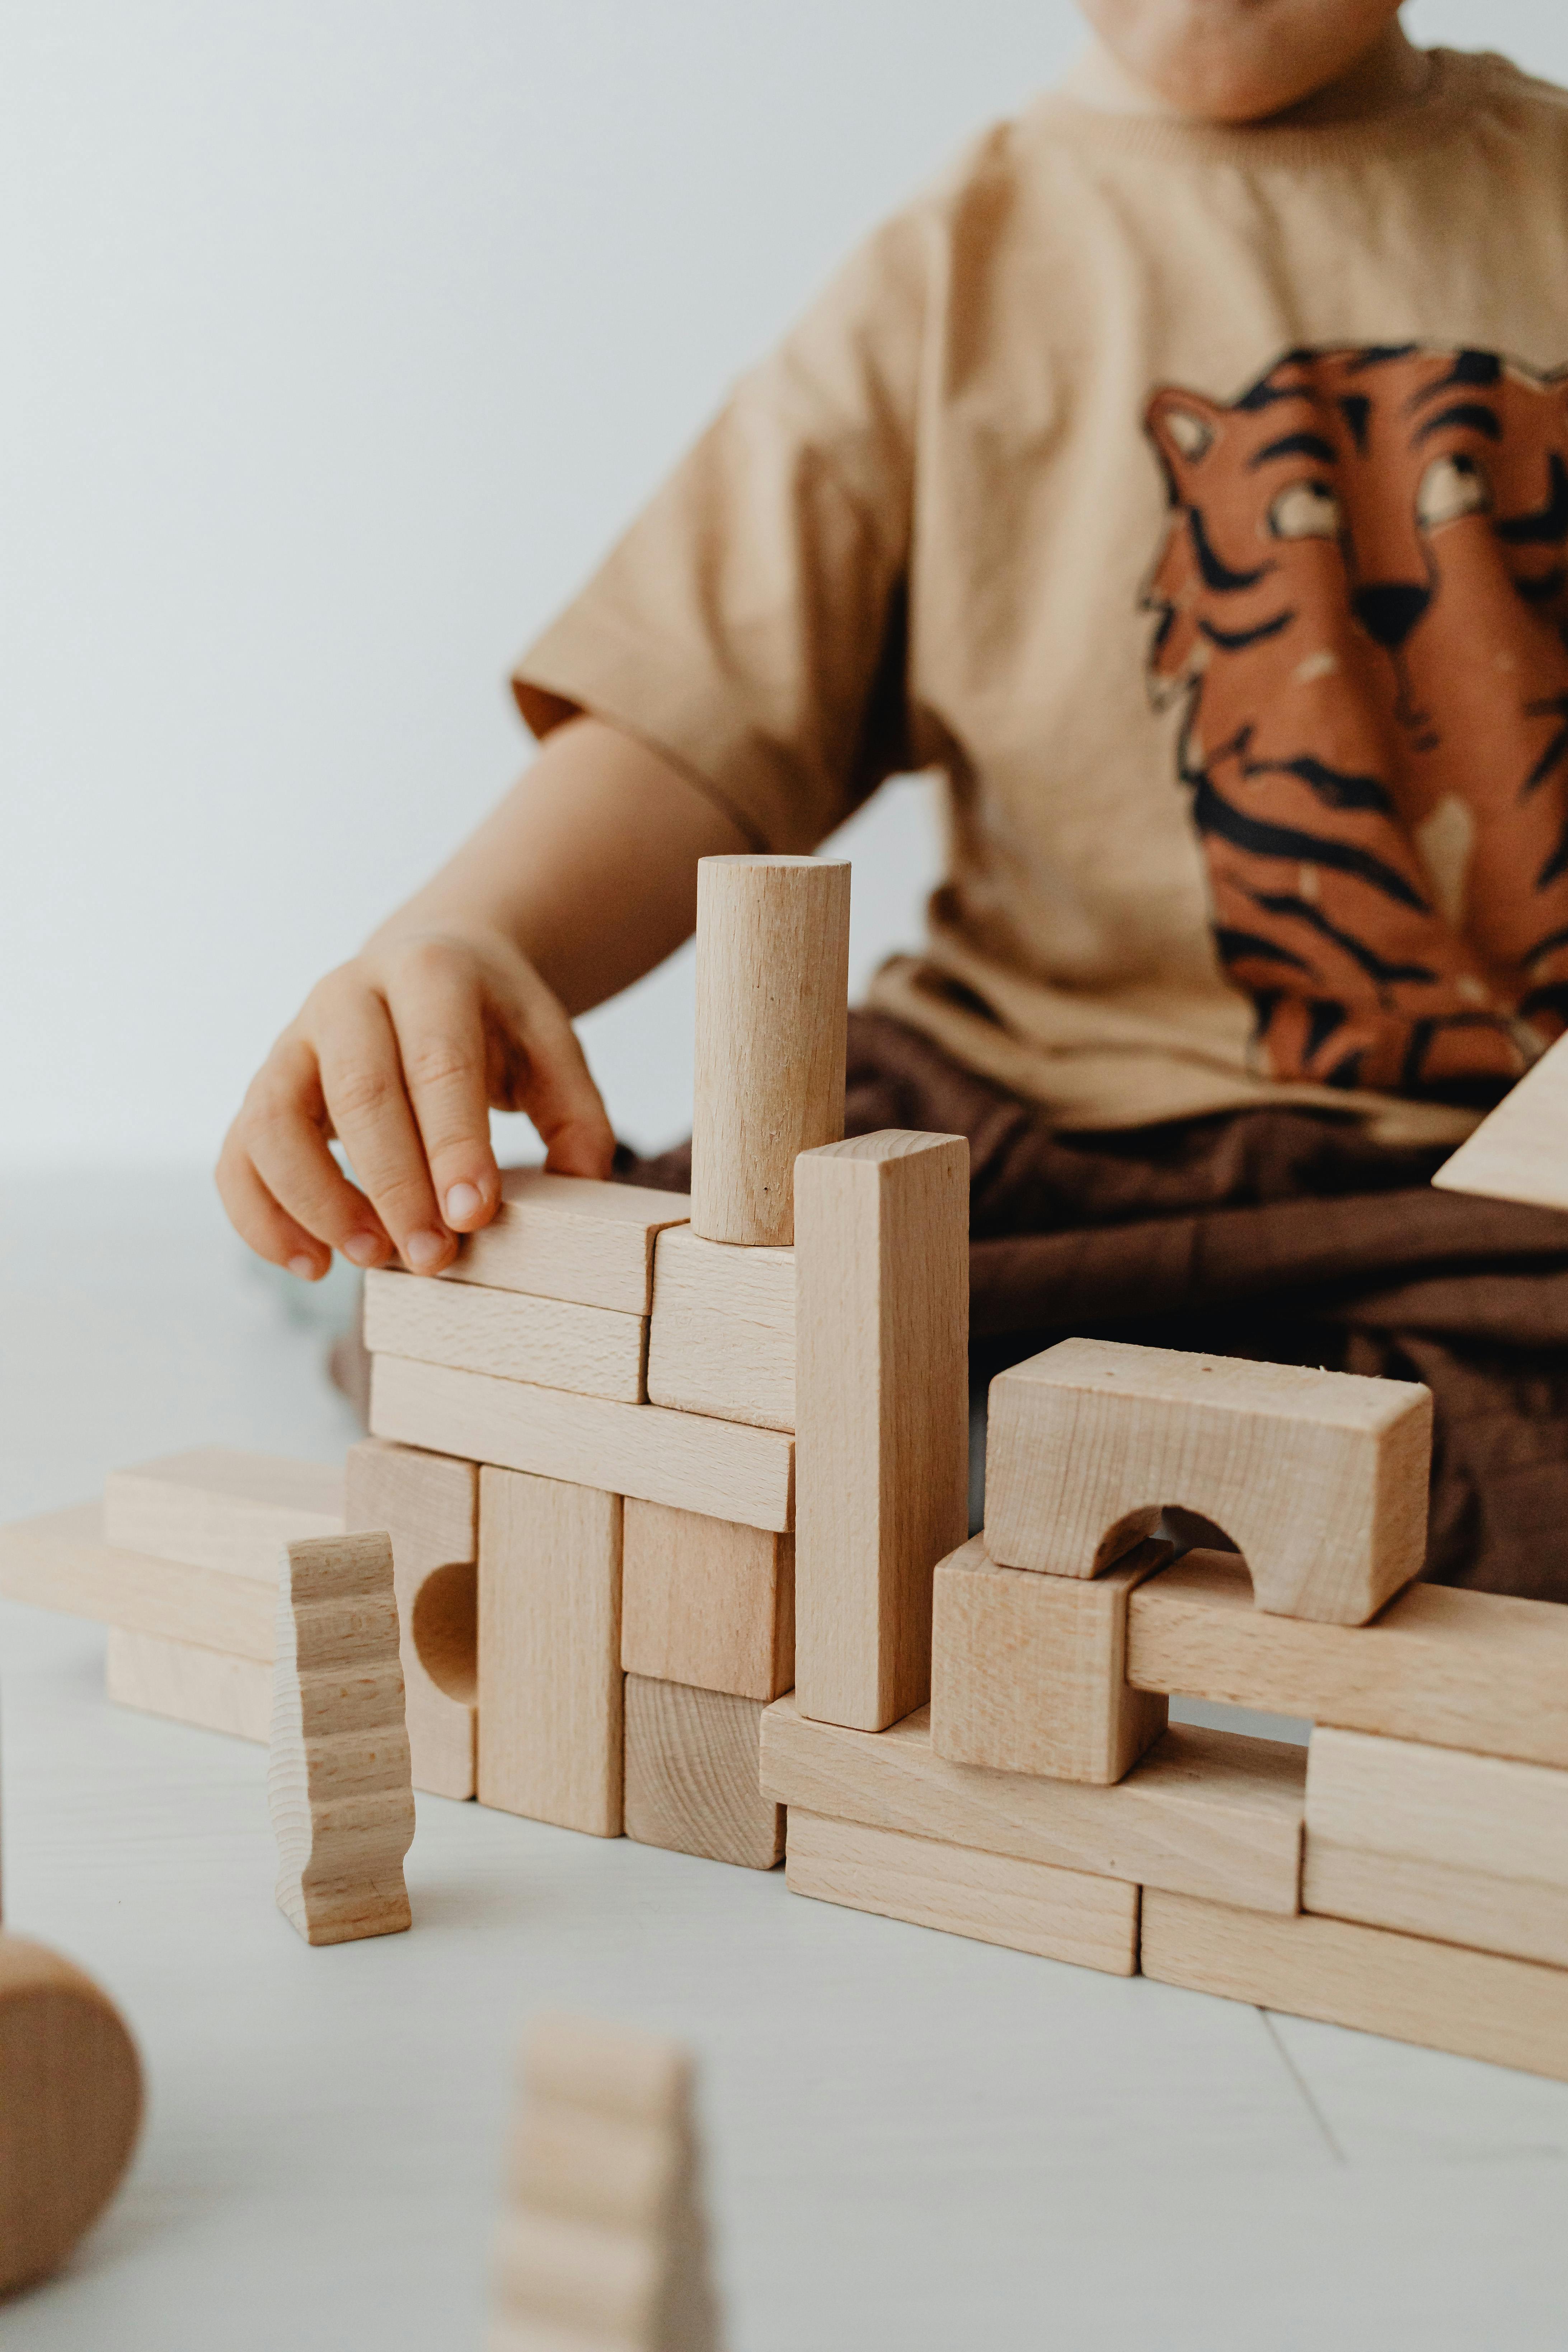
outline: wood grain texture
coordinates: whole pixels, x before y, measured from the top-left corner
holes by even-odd
[[[487,1467],[481,1472],[479,1528],[478,1795],[484,1804],[592,1834],[615,1838],[622,1833],[623,1691],[620,1648],[622,1503],[617,1496],[563,1482]]]
[[[759,1767],[762,1706],[758,1701],[628,1674],[626,1688],[625,1834],[639,1843],[753,1869],[772,1870],[784,1853],[784,1822],[782,1809],[761,1794]]]
[[[433,1451],[778,1530],[790,1529],[794,1520],[794,1441],[781,1433],[644,1405],[630,1405],[387,1357],[374,1361],[371,1408],[372,1433]]]
[[[1127,1674],[1136,1686],[1277,1711],[1331,1726],[1552,1765],[1568,1765],[1568,1612],[1553,1604],[1419,1583],[1409,1587],[1367,1628],[1316,1624],[1267,1614],[1254,1606],[1247,1572],[1232,1555],[1196,1550],[1132,1593],[1129,1605]]]
[[[1325,1726],[1313,1731],[1307,1773],[1307,1823],[1311,1832],[1342,1845],[1568,1889],[1568,1771]]]
[[[1510,1089],[1430,1180],[1441,1189],[1563,1210],[1568,1205],[1568,1042],[1560,1037]]]
[[[628,1673],[766,1702],[794,1686],[794,1538],[633,1499],[625,1506],[623,1549],[622,1664]]]
[[[386,1268],[364,1276],[363,1334],[366,1349],[632,1403],[644,1402],[647,1322],[647,1317],[466,1283],[447,1284]]]
[[[106,1695],[111,1702],[199,1727],[265,1744],[270,1739],[273,1698],[271,1668],[261,1661],[216,1652],[190,1643],[110,1627],[106,1660]]]
[[[390,1539],[380,1531],[289,1544],[279,1590],[273,1725],[268,1764],[268,1802],[279,1854],[278,1905],[308,1944],[331,1944],[398,1932],[412,1923],[402,1864],[416,1829]]]
[[[648,1339],[647,1395],[654,1403],[789,1432],[795,1427],[795,1276],[793,1249],[742,1246],[702,1239],[688,1225],[661,1232],[656,1248],[652,1317]]]
[[[1141,1955],[1142,1974],[1156,1980],[1568,2081],[1568,1972],[1384,1929],[1307,1915],[1286,1920],[1151,1888],[1144,1893]]]
[[[103,1495],[103,1540],[114,1548],[258,1580],[275,1589],[282,1545],[291,1540],[329,1537],[343,1530],[342,1467],[209,1445],[109,1474]]]
[[[1137,1973],[1139,1897],[1137,1885],[1002,1854],[971,1850],[906,1833],[791,1811],[785,1880],[793,1892],[963,1937],[1123,1976]]]
[[[1173,1725],[1119,1785],[1104,1788],[949,1763],[932,1750],[928,1709],[878,1735],[803,1718],[790,1696],[766,1709],[762,1725],[762,1783],[764,1793],[795,1812],[805,1811],[1125,1881],[1163,1885],[1243,1906],[1291,1914],[1299,1907],[1305,1752],[1301,1748],[1227,1733]]]
[[[1430,1392],[1418,1384],[1073,1338],[1001,1374],[991,1385],[986,1478],[988,1545],[999,1565],[1091,1577],[1154,1528],[1163,1506],[1178,1505],[1219,1525],[1246,1557],[1261,1609],[1325,1622],[1363,1624],[1418,1572],[1425,1552],[1432,1409]]]
[[[686,1196],[530,1169],[503,1173],[500,1205],[491,1224],[463,1241],[457,1261],[437,1278],[535,1295],[640,1316],[650,1310],[654,1238],[661,1229],[688,1219],[690,1204]]]
[[[937,1567],[934,1588],[931,1723],[933,1751],[949,1761],[1100,1785],[1115,1784],[1167,1727],[1166,1699],[1131,1687],[1124,1675],[1129,1593],[1173,1557],[1170,1544],[1148,1538],[1111,1570],[1090,1581],[998,1567],[977,1535]]]
[[[189,1641],[215,1650],[270,1662],[274,1648],[277,1572],[268,1582],[113,1549],[101,1540],[101,1506],[91,1503],[13,1523],[0,1530],[0,1597],[168,1639]]]
[[[883,1728],[924,1703],[930,1694],[932,1577],[938,1561],[963,1541],[968,1519],[968,1146],[965,1139],[887,1130],[801,1155],[796,1166],[797,1420],[800,1478],[796,1551],[796,1692],[803,1713],[871,1731]]]
[[[113,2194],[126,2168],[140,2129],[143,2103],[142,2069],[134,2042],[118,2010],[96,1983],[69,1960],[28,1938],[0,1932],[0,2296],[57,2272]]]
[[[391,1537],[413,1783],[417,1789],[463,1801],[476,1794],[478,1473],[476,1465],[372,1438],[350,1448],[345,1465],[345,1517],[350,1532],[384,1530]]]
[[[702,858],[698,868],[691,1224],[695,1233],[712,1241],[749,1245],[789,1244],[794,1237],[793,1168],[796,1155],[843,1137],[850,882],[849,864],[795,856],[740,856]]]
[[[1310,1832],[1306,1839],[1303,1870],[1303,1908],[1316,1914],[1369,1924],[1445,1942],[1568,1968],[1568,1888],[1348,1846]]]

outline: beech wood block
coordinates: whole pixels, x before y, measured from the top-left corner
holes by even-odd
[[[1142,1973],[1156,1980],[1568,2081],[1568,1971],[1371,1927],[1307,1915],[1286,1920],[1149,1887],[1142,1897]]]
[[[790,1248],[746,1247],[702,1239],[689,1225],[661,1232],[657,1243],[647,1367],[647,1395],[654,1403],[792,1432],[795,1425],[795,1282],[794,1253]]]
[[[479,1516],[478,1794],[481,1803],[605,1838],[622,1834],[623,1679],[620,1660],[622,1503],[617,1496],[563,1482],[488,1467],[481,1471]]]
[[[765,1702],[792,1688],[794,1681],[794,1538],[634,1499],[626,1502],[623,1537],[622,1665],[632,1674]]]
[[[647,1319],[642,1316],[463,1283],[452,1285],[390,1269],[368,1272],[364,1278],[363,1337],[366,1349],[627,1402],[643,1402]]]
[[[267,1581],[114,1549],[102,1542],[102,1508],[96,1501],[0,1528],[0,1597],[171,1640],[187,1641],[214,1650],[270,1663],[273,1654],[277,1572]]]
[[[0,1934],[0,2296],[57,2272],[110,2198],[123,2175],[140,2129],[143,2101],[142,2071],[135,2044],[118,2010],[94,1981],[68,1959],[30,1940],[5,1931]]]
[[[534,1295],[644,1317],[650,1311],[654,1240],[663,1227],[686,1221],[691,1210],[687,1196],[529,1169],[503,1172],[500,1204],[490,1224],[463,1239],[456,1261],[437,1278]]]
[[[1140,1894],[1137,1885],[1008,1855],[969,1849],[923,1837],[791,1810],[785,1876],[791,1891],[920,1926],[1128,1977],[1137,1972]]]
[[[1242,1906],[1291,1914],[1299,1907],[1306,1752],[1299,1747],[1191,1727],[1172,1726],[1121,1782],[1108,1789],[951,1763],[934,1754],[928,1709],[878,1735],[811,1721],[787,1696],[765,1710],[762,1728],[762,1784],[764,1794],[789,1808],[792,1821],[801,1810],[1132,1883],[1158,1885]]]
[[[1259,1608],[1301,1618],[1361,1625],[1418,1573],[1425,1555],[1432,1395],[1421,1384],[1073,1338],[999,1375],[991,1386],[986,1476],[988,1547],[999,1565],[1092,1578],[1154,1528],[1163,1507],[1176,1504],[1219,1525],[1246,1557]]]
[[[1436,1188],[1562,1210],[1568,1209],[1568,1055],[1561,1037],[1525,1073],[1430,1180]]]
[[[795,1155],[842,1138],[844,1123],[850,873],[849,863],[785,856],[703,857],[698,866],[691,1224],[708,1240],[750,1245],[789,1244],[794,1238],[793,1171]]]
[[[1555,1604],[1420,1583],[1409,1587],[1368,1627],[1352,1628],[1270,1616],[1255,1606],[1246,1569],[1233,1555],[1199,1550],[1133,1591],[1129,1603],[1127,1675],[1135,1686],[1285,1713],[1327,1725],[1540,1763],[1568,1766],[1568,1612]]]
[[[931,1693],[931,1585],[936,1563],[963,1541],[968,1521],[968,1143],[963,1138],[887,1130],[803,1154],[796,1165],[797,1439],[801,1468],[796,1549],[796,1694],[803,1713],[867,1730],[880,1730],[924,1703]]]
[[[103,1540],[114,1548],[251,1578],[275,1588],[284,1543],[340,1534],[344,1524],[342,1467],[210,1445],[110,1473],[104,1486]]]
[[[390,1538],[383,1531],[288,1544],[279,1588],[268,1801],[279,1854],[278,1904],[307,1943],[319,1946],[398,1932],[412,1923],[402,1864],[416,1830]]]
[[[996,1566],[979,1535],[939,1565],[935,1578],[931,1718],[932,1750],[952,1762],[1101,1785],[1115,1784],[1167,1727],[1166,1698],[1131,1687],[1124,1673],[1129,1596],[1135,1587],[1171,1560],[1172,1545],[1148,1538],[1110,1570],[1090,1581]]]
[[[373,1368],[370,1421],[373,1433],[432,1451],[777,1530],[788,1530],[794,1520],[794,1441],[785,1434],[645,1405],[629,1405],[391,1357],[376,1357]]]
[[[628,1674],[626,1687],[625,1834],[638,1843],[753,1869],[773,1869],[784,1853],[784,1819],[782,1809],[761,1794],[760,1780],[761,1702]]]
[[[190,1643],[110,1627],[106,1660],[106,1695],[111,1702],[203,1728],[266,1744],[271,1739],[272,1677],[269,1665],[258,1660],[219,1653]]]
[[[344,1507],[350,1531],[385,1530],[391,1538],[414,1787],[458,1800],[474,1797],[478,1629],[478,1468],[470,1463],[371,1438],[348,1449]]]
[[[1304,1848],[1302,1908],[1315,1914],[1357,1921],[1453,1944],[1568,1968],[1568,1889],[1345,1845],[1309,1832]]]

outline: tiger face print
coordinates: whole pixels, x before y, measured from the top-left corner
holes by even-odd
[[[1214,937],[1224,971],[1254,1003],[1257,1066],[1278,1079],[1399,1091],[1460,1104],[1489,1104],[1568,1024],[1568,373],[1544,376],[1479,350],[1408,347],[1292,350],[1228,405],[1172,385],[1155,392],[1144,418],[1169,484],[1170,522],[1142,601],[1160,616],[1147,659],[1156,701],[1184,697],[1179,765],[1205,856]]]

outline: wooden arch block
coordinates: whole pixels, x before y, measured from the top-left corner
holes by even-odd
[[[478,1469],[476,1464],[372,1438],[349,1448],[345,1472],[345,1515],[348,1532],[387,1531],[392,1543],[413,1783],[418,1789],[459,1800],[475,1796],[478,1652]]]
[[[1073,1338],[1001,1374],[992,1385],[987,1454],[987,1547],[998,1564],[1078,1578],[1098,1575],[1152,1531],[1163,1508],[1175,1504],[1219,1525],[1245,1556],[1258,1608],[1279,1614],[1346,1624],[1363,1624],[1419,1572],[1425,1551],[1433,1400],[1422,1384]]]

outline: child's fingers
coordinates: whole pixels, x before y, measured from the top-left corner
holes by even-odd
[[[578,1039],[559,1001],[542,985],[522,1011],[521,1040],[529,1064],[519,1100],[547,1147],[546,1167],[554,1171],[604,1179],[609,1175],[615,1150],[614,1132]]]
[[[318,1050],[325,1107],[359,1182],[410,1270],[425,1275],[440,1271],[455,1255],[456,1241],[441,1221],[421,1138],[409,1103],[391,1016],[382,997],[356,987],[324,1005]],[[280,1193],[286,1206],[299,1210],[289,1194]]]
[[[237,1233],[257,1255],[309,1282],[321,1278],[331,1264],[331,1251],[279,1207],[259,1178],[232,1129],[216,1166],[216,1181],[223,1205]]]
[[[488,1223],[500,1201],[500,1176],[490,1142],[487,1040],[472,961],[456,959],[440,942],[421,942],[401,956],[387,987],[387,999],[407,1092],[426,1154],[435,1193],[446,1223],[455,1231],[468,1231]]]
[[[236,1130],[262,1184],[282,1210],[320,1242],[338,1250],[361,1268],[384,1265],[395,1247],[374,1207],[344,1175],[330,1150],[322,1123],[324,1110],[315,1057],[310,1046],[296,1037],[277,1048],[250,1090]]]

